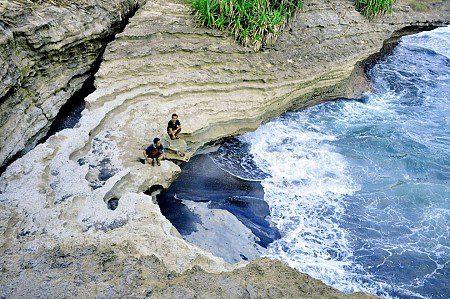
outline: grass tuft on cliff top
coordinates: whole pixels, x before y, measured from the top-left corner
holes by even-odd
[[[392,10],[392,5],[394,4],[395,0],[355,0],[355,5],[357,10],[359,11],[365,16],[371,19],[384,14],[386,13],[390,13]]]
[[[284,26],[286,22],[296,9],[301,8],[302,4],[301,0],[190,0],[195,10],[195,15],[204,26],[230,32],[237,40],[245,46],[250,46],[256,51],[266,45],[273,44]]]

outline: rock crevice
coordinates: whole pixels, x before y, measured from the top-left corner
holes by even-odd
[[[107,42],[111,40],[115,33],[123,28],[129,18],[136,10],[138,6],[143,4],[144,0],[124,0],[104,1],[82,1],[77,5],[64,3],[58,6],[48,3],[36,4],[19,1],[0,1],[0,62],[5,66],[0,73],[0,138],[2,142],[0,146],[0,166],[2,166],[35,146],[40,139],[45,136],[62,105],[70,99],[96,71]]]

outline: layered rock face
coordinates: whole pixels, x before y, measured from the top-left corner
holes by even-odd
[[[164,136],[167,122],[174,111],[180,115],[189,156],[206,143],[228,136],[254,129],[262,122],[293,107],[302,107],[336,97],[350,95],[355,91],[353,79],[361,62],[380,50],[383,44],[395,31],[412,26],[436,26],[449,23],[449,2],[438,2],[430,11],[419,13],[412,11],[406,2],[399,1],[392,15],[370,22],[354,10],[352,1],[340,0],[325,2],[317,0],[309,0],[280,38],[275,48],[256,53],[235,43],[233,39],[217,31],[198,27],[187,4],[180,0],[148,0],[131,20],[125,30],[107,47],[103,61],[95,79],[96,91],[86,99],[88,105],[77,127],[59,132],[12,164],[0,178],[1,278],[1,296],[56,295],[91,297],[98,295],[171,296],[195,297],[196,292],[206,297],[262,296],[319,297],[344,295],[278,262],[257,259],[249,264],[230,265],[182,239],[173,227],[161,214],[151,195],[143,191],[168,186],[180,170],[172,161],[163,161],[161,167],[152,167],[139,162],[143,149],[154,136]],[[118,200],[118,209],[108,210],[108,201]],[[293,288],[282,286],[288,277],[292,280]],[[93,288],[87,293],[86,286]],[[224,289],[221,284],[230,284]]]
[[[142,0],[124,0],[42,1],[40,5],[32,2],[3,0],[0,3],[0,62],[3,67],[0,71],[0,148],[0,167],[19,152],[33,147],[40,138],[44,137],[51,123],[64,103],[77,91],[81,88],[88,77],[92,75],[92,69],[96,61],[101,55],[107,41],[135,10]]]

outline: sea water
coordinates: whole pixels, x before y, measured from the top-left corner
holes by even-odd
[[[268,255],[283,260],[293,267],[345,292],[363,291],[387,297],[415,297],[450,298],[450,187],[450,26],[402,38],[398,46],[371,69],[369,74],[375,90],[362,99],[329,102],[296,112],[290,112],[261,126],[257,131],[243,135],[238,140],[224,145],[214,159],[222,168],[242,178],[260,179],[264,190],[264,199],[269,205],[272,220],[281,233],[281,238],[269,245]]]

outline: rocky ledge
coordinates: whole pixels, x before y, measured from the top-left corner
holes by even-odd
[[[33,147],[46,133],[61,107],[78,91],[82,88],[87,79],[92,76],[98,60],[103,52],[107,42],[126,23],[127,19],[143,1],[139,0],[125,0],[37,1],[0,0],[0,62],[3,67],[0,71],[0,149],[0,167],[17,154]]]
[[[368,21],[354,10],[352,1],[342,0],[328,1],[310,0],[295,17],[278,41],[276,47],[256,53],[235,43],[233,39],[217,31],[198,27],[187,4],[180,0],[148,0],[131,20],[124,31],[107,47],[103,61],[95,79],[96,91],[87,98],[87,106],[76,128],[61,131],[12,164],[0,178],[1,282],[1,296],[54,296],[83,297],[131,295],[141,297],[147,296],[220,297],[340,297],[345,295],[276,261],[260,260],[232,265],[185,241],[162,215],[151,194],[154,190],[169,186],[181,169],[172,161],[163,161],[162,167],[152,167],[139,162],[142,150],[154,136],[163,135],[168,118],[174,111],[180,115],[189,158],[197,149],[214,140],[255,129],[260,123],[289,109],[301,107],[337,97],[350,96],[368,86],[355,83],[361,73],[361,64],[380,50],[385,40],[405,28],[437,26],[449,23],[449,1],[428,1],[429,8],[422,12],[413,12],[408,2],[398,0],[393,14],[374,21]],[[118,202],[117,209],[111,210],[110,200]]]

